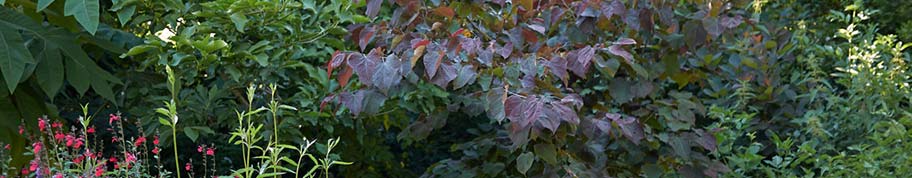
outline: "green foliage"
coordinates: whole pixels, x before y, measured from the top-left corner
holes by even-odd
[[[878,177],[909,177],[908,128],[912,122],[908,44],[911,23],[905,12],[910,3],[895,1],[717,0],[441,1],[217,0],[213,1],[59,0],[0,0],[0,116],[0,136],[12,144],[11,159],[2,168],[29,166],[25,139],[15,133],[17,124],[33,129],[42,115],[87,127],[101,122],[72,119],[122,111],[124,117],[141,118],[135,128],[111,125],[122,132],[98,134],[122,137],[160,136],[167,141],[158,146],[175,150],[155,160],[176,165],[151,167],[162,175],[195,176],[192,166],[204,165],[206,177],[228,172],[241,177],[332,177]],[[177,146],[198,145],[200,149],[218,147],[227,159],[215,159]],[[156,174],[120,168],[111,176]],[[107,145],[106,150],[132,149],[123,145]],[[306,138],[334,138],[325,143]]]

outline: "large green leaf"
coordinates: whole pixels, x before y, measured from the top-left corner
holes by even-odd
[[[64,15],[70,16],[74,16],[87,32],[94,35],[98,27],[99,23],[99,19],[100,9],[99,5],[98,0],[67,0],[65,4],[65,8]]]
[[[60,51],[53,46],[45,45],[45,48],[38,57],[40,61],[36,70],[35,76],[40,87],[49,98],[53,99],[56,94],[63,85],[64,77],[64,67]]]
[[[2,73],[7,86],[10,93],[14,92],[22,76],[25,69],[26,63],[34,63],[34,60],[29,51],[25,46],[25,44],[20,34],[16,30],[5,25],[0,24],[0,70]]]
[[[56,0],[38,0],[37,6],[36,8],[36,12],[40,12],[42,10],[46,8]]]

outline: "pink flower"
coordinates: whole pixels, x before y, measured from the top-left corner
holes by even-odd
[[[23,168],[21,172],[21,175],[28,175],[30,172],[28,169],[24,168]]]
[[[62,128],[63,124],[61,122],[57,121],[58,122],[54,122],[51,124],[52,128]]]
[[[152,151],[152,153],[156,155],[159,154],[160,151],[158,147],[155,147]]]
[[[101,177],[103,175],[104,171],[104,169],[100,166],[99,166],[95,168],[95,176],[97,177]]]
[[[73,144],[73,148],[76,149],[80,149],[81,147],[84,143],[81,139],[76,139],[75,143]]]
[[[206,155],[213,156],[214,156],[215,152],[214,148],[210,148],[212,147],[208,148],[207,147],[206,154]]]
[[[159,145],[159,136],[155,135],[157,136],[154,136],[153,143],[155,145]]]
[[[126,156],[126,162],[129,162],[127,163],[131,162],[136,161],[137,158],[136,158],[135,154],[131,153],[127,153]]]
[[[62,133],[60,132],[56,132],[58,133],[55,133],[54,138],[58,143],[64,139],[65,137],[66,136]]]
[[[63,174],[62,173],[58,173],[53,177],[56,178],[63,178]]]
[[[21,125],[20,124],[19,129],[18,131],[20,135],[23,135],[25,130],[23,125]]]
[[[33,160],[30,163],[29,171],[36,171],[38,168],[39,167],[37,159]]]
[[[185,169],[186,171],[190,171],[192,169],[192,165],[190,163],[186,163],[185,165]]]
[[[113,136],[111,140],[113,141],[111,142],[118,142],[118,138],[115,136],[114,137]]]
[[[72,135],[66,135],[66,146],[69,147],[73,146],[75,140],[76,140],[74,136]]]
[[[42,148],[42,144],[39,142],[37,142],[32,145],[33,147],[33,153],[37,154],[38,153],[40,152]]]
[[[118,115],[113,114],[109,114],[109,124],[111,124],[115,121],[116,121],[120,120],[120,116]]]
[[[198,146],[197,150],[200,154],[201,153],[204,151],[204,147],[200,145],[201,146]]]
[[[82,162],[85,158],[85,156],[83,155],[81,155],[75,159],[74,160],[73,162],[76,164],[81,164]]]
[[[10,144],[6,144],[4,148],[4,149],[9,150],[11,149]]]
[[[134,143],[135,146],[138,147],[142,145],[146,140],[146,138],[144,137],[140,137],[136,139]]]
[[[118,162],[118,159],[115,157],[110,157],[109,160],[109,162],[114,163]]]
[[[46,126],[47,124],[45,120],[40,118],[39,119],[38,126],[41,132],[44,132],[46,130]]]
[[[92,134],[96,132],[95,127],[93,126],[91,127],[89,127],[86,132],[89,134]]]

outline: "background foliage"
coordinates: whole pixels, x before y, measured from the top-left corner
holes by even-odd
[[[355,164],[334,169],[336,175],[348,177],[607,177],[704,177],[908,177],[910,138],[910,96],[907,46],[912,23],[904,12],[909,3],[888,1],[725,0],[441,1],[360,0],[356,1],[288,0],[145,1],[141,0],[7,0],[0,9],[0,69],[3,75],[0,90],[3,141],[22,149],[26,142],[14,133],[21,121],[33,128],[41,114],[56,119],[79,115],[78,104],[89,103],[95,116],[118,112],[141,121],[146,134],[178,139],[178,145],[217,144],[226,159],[219,159],[225,173],[241,166],[241,150],[230,146],[228,133],[239,126],[232,111],[269,106],[271,100],[297,108],[256,117],[278,128],[261,131],[263,136],[281,135],[284,143],[304,144],[300,138],[336,138],[342,140],[332,155]],[[174,97],[182,120],[175,137],[157,121],[154,109]],[[177,92],[169,92],[164,70],[169,65],[181,79]],[[25,165],[28,158],[14,148],[12,165]],[[245,95],[250,85],[259,88],[252,99]],[[318,152],[329,155],[325,144],[315,143]],[[165,162],[173,156],[163,152]]]

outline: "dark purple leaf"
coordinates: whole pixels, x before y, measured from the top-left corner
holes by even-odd
[[[595,48],[594,48],[590,46],[586,46],[585,48],[579,50],[577,59],[579,63],[587,64],[591,62],[595,55]]]
[[[627,14],[623,19],[628,28],[633,29],[631,30],[637,31],[641,30],[640,24],[639,13],[638,14],[635,10],[631,10],[630,13]]]
[[[512,95],[505,100],[504,106],[506,117],[512,122],[519,123],[522,118],[522,113],[525,107],[526,102],[525,104],[523,97],[519,95]]]
[[[556,114],[557,112],[557,117],[555,118],[559,118],[562,120],[574,125],[578,125],[579,123],[579,117],[575,111],[571,108],[561,103],[552,103],[552,109]],[[548,117],[548,119],[552,119],[556,117],[554,117]]]
[[[619,56],[625,59],[626,61],[627,62],[631,64],[634,63],[633,60],[634,59],[631,53],[627,52],[625,49],[621,48],[621,45],[611,45],[608,50],[611,54]]]
[[[721,18],[721,22],[720,22],[722,26],[731,29],[729,28],[734,28],[738,26],[742,23],[743,19],[740,15],[735,15],[734,17],[722,16]]]
[[[569,77],[569,73],[567,71],[567,61],[559,56],[555,55],[552,59],[544,62],[551,72],[551,73],[559,78],[563,81],[565,85],[568,84]]]
[[[613,42],[613,44],[618,45],[631,45],[636,44],[636,41],[630,38],[622,37],[617,40],[618,41]]]
[[[357,115],[359,115],[362,111],[362,101],[364,97],[363,93],[357,90],[354,94],[350,92],[346,92],[339,94],[339,99],[342,104],[350,110],[352,114]]]
[[[576,108],[580,108],[583,106],[583,102],[581,97],[577,94],[569,94],[560,100],[560,103],[567,105],[572,106]]]
[[[716,151],[717,147],[717,144],[715,136],[711,133],[706,132],[701,129],[696,129],[695,131],[699,137],[700,138],[695,141],[705,149],[711,151]]]
[[[546,34],[545,31],[545,27],[541,26],[543,25],[533,24],[531,24],[527,26],[529,28],[541,34]]]
[[[713,18],[707,17],[702,19],[702,23],[704,28],[705,28],[706,32],[714,38],[719,36],[724,31],[724,27],[720,24],[720,20],[717,18]]]
[[[644,138],[644,134],[643,129],[639,122],[638,122],[636,118],[632,117],[625,117],[622,119],[614,120],[615,124],[617,124],[621,129],[623,135],[629,140],[638,145],[643,138]]]
[[[437,75],[433,78],[431,82],[441,87],[442,88],[446,88],[449,82],[455,79],[457,76],[456,66],[452,64],[441,64],[439,68],[438,75]]]
[[[371,51],[371,53],[366,56],[358,53],[352,54],[348,61],[348,64],[361,79],[360,81],[366,85],[371,86],[373,82],[370,80],[376,69],[376,66],[380,60],[379,52]]]
[[[596,127],[598,129],[603,133],[610,133],[610,132],[612,128],[611,122],[605,120],[597,119],[593,119],[592,121],[593,123]]]
[[[458,74],[454,82],[454,88],[452,89],[458,89],[463,87],[464,86],[471,84],[475,81],[477,73],[472,65],[465,65],[458,69]]]
[[[573,51],[569,52],[566,59],[568,60],[567,67],[570,71],[571,71],[576,75],[582,78],[587,78],[586,74],[589,68],[591,63],[587,62],[583,63],[580,62],[580,60],[571,60],[574,59],[578,59],[579,53],[578,49],[577,51]]]
[[[361,30],[359,34],[358,43],[361,50],[362,51],[366,50],[367,45],[369,44],[374,35],[376,26],[373,26],[369,27],[367,26]]]
[[[478,54],[477,60],[482,64],[483,64],[488,67],[492,67],[493,53],[494,50],[492,45],[485,49],[479,51]]]
[[[524,120],[521,120],[521,126],[526,126],[531,124],[535,121],[538,120],[541,115],[544,108],[544,103],[539,99],[533,96],[529,98],[528,98],[524,101],[526,106],[522,111],[524,115]]]
[[[468,55],[472,55],[475,54],[481,43],[480,39],[476,38],[468,38],[461,36],[459,38],[459,42],[462,48]]]
[[[338,51],[337,51],[332,55],[331,60],[327,68],[327,75],[331,75],[333,71],[333,69],[338,67],[341,66],[341,65],[349,55],[348,53],[342,53]]]
[[[394,55],[389,55],[384,62],[379,65],[376,70],[371,79],[375,86],[379,88],[382,91],[386,91],[393,86],[398,85],[403,77],[399,73],[401,63],[399,58]]]
[[[614,15],[617,15],[623,19],[625,17],[627,9],[621,1],[622,0],[615,0],[609,3],[604,1],[602,2],[600,11],[608,18],[610,18]]]
[[[444,51],[436,44],[431,44],[427,46],[426,53],[423,58],[423,61],[428,78],[434,78],[441,63],[443,59]]]
[[[383,1],[385,0],[367,0],[367,6],[366,15],[370,18],[375,18],[378,13]]]
[[[550,130],[552,132],[556,132],[556,131],[560,125],[561,119],[562,121],[561,115],[557,111],[550,108],[546,108],[542,110],[543,118],[537,120],[538,124],[545,128]]]
[[[503,57],[501,58],[507,59],[512,54],[513,48],[513,43],[511,42],[507,42],[503,47],[499,49],[499,54]]]

